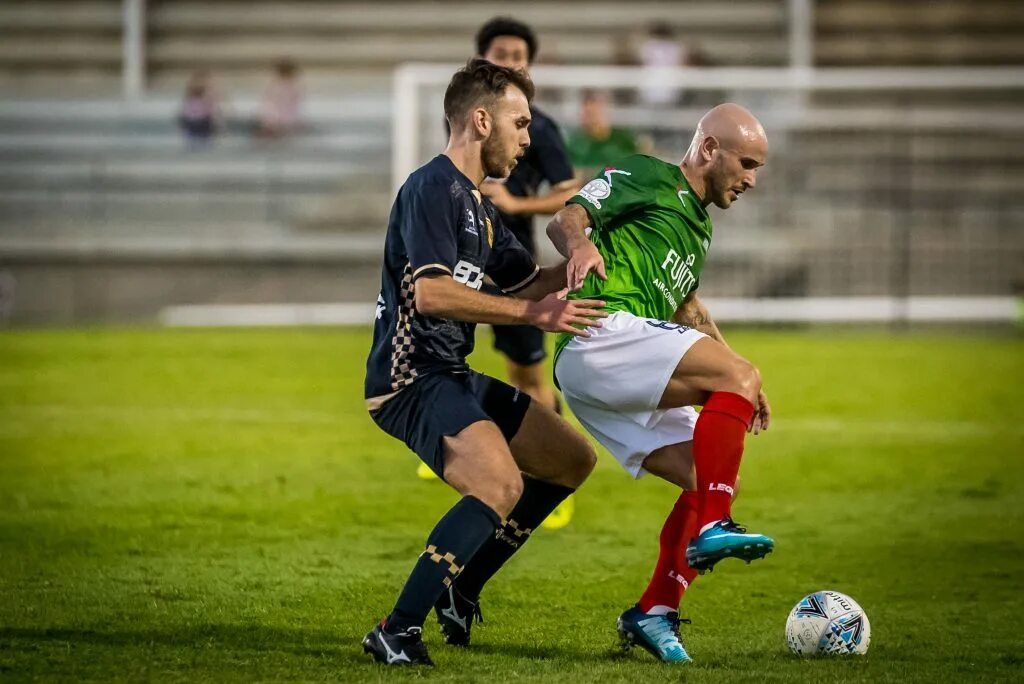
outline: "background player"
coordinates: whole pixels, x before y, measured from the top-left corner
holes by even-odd
[[[613,314],[588,338],[559,337],[556,346],[556,377],[575,416],[636,478],[649,471],[684,489],[663,527],[656,571],[639,604],[620,615],[618,628],[625,645],[639,644],[666,662],[690,661],[678,635],[678,607],[684,590],[697,574],[729,556],[752,560],[771,552],[775,542],[763,535],[749,534],[730,519],[746,430],[767,429],[770,413],[757,369],[730,349],[695,293],[713,232],[706,208],[711,203],[724,209],[756,183],[756,172],[767,160],[767,141],[761,124],[744,108],[729,103],[714,108],[701,119],[685,157],[679,166],[639,154],[588,183],[552,221],[547,231],[560,252],[570,258],[567,280],[580,297],[602,297]],[[699,418],[692,405],[703,405]]]
[[[531,104],[530,147],[505,182],[486,182],[480,189],[498,208],[506,225],[521,243],[536,257],[536,247],[533,228],[533,215],[550,215],[559,211],[579,187],[558,125],[535,105]],[[548,407],[556,408],[557,397],[544,371],[542,362],[546,356],[542,331],[532,326],[499,326],[494,326],[495,348],[506,357],[509,381]],[[484,24],[476,35],[477,54],[490,62],[509,68],[527,71],[540,47],[533,30],[525,24],[507,17],[498,17]],[[545,193],[540,193],[540,186],[546,182],[550,187]]]
[[[533,218],[536,214],[550,215],[560,210],[579,187],[558,125],[535,105],[531,104],[530,147],[505,181],[492,180],[481,184],[480,189],[499,209],[504,223],[518,240],[536,258]],[[494,347],[504,355],[510,383],[546,406],[558,411],[558,398],[545,373],[543,362],[546,357],[543,331],[533,326],[513,325],[493,325]],[[527,72],[539,48],[535,33],[528,25],[511,18],[498,16],[480,27],[475,39],[478,56],[504,67]],[[559,528],[569,523],[575,507],[570,496],[544,523],[545,527]],[[430,471],[421,466],[418,471],[420,477],[431,478]],[[546,192],[539,191],[545,181],[550,186]]]
[[[506,225],[523,245],[536,257],[537,253],[533,227],[533,215],[549,215],[559,211],[579,187],[561,132],[556,122],[531,103],[530,147],[504,183],[494,181],[482,184],[481,190],[498,208]],[[545,373],[543,363],[546,356],[543,331],[535,327],[494,325],[494,347],[505,356],[508,376],[511,383],[548,407],[559,410],[559,400]],[[484,24],[476,35],[477,54],[491,62],[509,68],[528,71],[540,47],[535,34],[528,25],[507,17],[498,17]],[[545,527],[559,528],[569,523],[574,511],[573,498],[569,496],[544,523]],[[540,193],[540,186],[546,182],[550,186],[546,192]]]
[[[489,578],[558,504],[586,479],[596,461],[592,446],[552,410],[502,382],[471,371],[464,359],[472,351],[475,323],[532,324],[546,330],[588,335],[573,327],[603,316],[600,302],[560,300],[565,283],[565,265],[539,270],[531,256],[502,224],[492,204],[481,197],[477,186],[487,176],[506,177],[529,144],[531,82],[525,74],[475,59],[454,75],[445,94],[444,109],[452,130],[447,150],[413,173],[399,191],[389,221],[373,345],[367,363],[365,395],[372,418],[384,431],[401,440],[463,496],[436,524],[392,612],[363,639],[364,650],[386,664],[432,664],[422,639],[422,626],[431,608],[465,628],[467,617],[456,613],[454,581],[464,570],[478,577]],[[496,297],[479,292],[485,276],[516,297]],[[449,600],[438,602],[447,588]]]

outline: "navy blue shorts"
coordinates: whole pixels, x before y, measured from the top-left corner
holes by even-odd
[[[544,332],[538,328],[526,325],[492,325],[494,337],[493,344],[494,348],[513,362],[521,366],[529,366],[543,361],[547,356],[544,344]],[[498,288],[485,283],[483,292],[497,296],[507,296]]]
[[[533,326],[519,325],[515,326],[493,325],[494,348],[516,364],[523,366],[529,366],[543,361],[546,356],[543,331]]]
[[[437,373],[421,377],[373,412],[371,416],[380,428],[392,436],[404,442],[434,473],[443,478],[444,463],[443,438],[457,434],[470,425],[481,420],[492,420],[509,443],[518,431],[531,401],[528,395],[505,383],[474,371],[467,373]]]

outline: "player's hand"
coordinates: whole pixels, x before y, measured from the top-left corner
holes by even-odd
[[[587,327],[601,327],[601,321],[596,319],[606,318],[608,314],[603,308],[606,303],[596,300],[569,300],[565,299],[569,289],[564,289],[558,292],[550,294],[538,301],[527,303],[527,323],[547,332],[565,332],[576,336],[589,337],[590,333],[583,329]]]
[[[590,272],[594,272],[603,280],[607,280],[604,260],[596,247],[591,241],[587,241],[572,249],[567,266],[567,286],[570,291],[575,291],[581,288],[586,277]]]
[[[514,214],[518,213],[518,198],[510,193],[503,183],[492,181],[488,181],[481,184],[479,188],[482,195],[488,197],[495,206],[502,212],[508,214]]]
[[[759,391],[758,404],[755,410],[754,415],[748,430],[755,435],[767,430],[769,426],[771,413],[767,398],[763,389]]]

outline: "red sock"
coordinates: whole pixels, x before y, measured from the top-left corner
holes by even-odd
[[[698,529],[731,515],[731,502],[742,456],[746,430],[753,416],[754,406],[741,395],[729,392],[713,392],[705,404],[696,423],[693,441],[693,450],[699,497]]]
[[[683,594],[698,573],[687,564],[685,557],[685,549],[690,540],[697,534],[698,494],[693,491],[683,491],[676,502],[665,522],[660,535],[660,552],[654,573],[647,588],[639,602],[641,611],[648,612],[655,606],[661,605],[677,610]]]

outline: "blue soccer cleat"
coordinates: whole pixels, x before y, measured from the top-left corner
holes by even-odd
[[[673,612],[663,615],[653,615],[642,612],[637,605],[625,611],[618,619],[617,628],[622,647],[627,651],[637,645],[643,648],[663,662],[674,663],[684,663],[692,660],[684,648],[679,631],[679,623],[689,623],[689,620],[680,620],[677,613]]]
[[[717,562],[729,556],[750,562],[764,557],[774,549],[774,540],[764,535],[747,533],[745,528],[738,525],[730,518],[725,518],[706,530],[690,542],[686,549],[686,560],[691,567],[701,573],[710,571]]]

